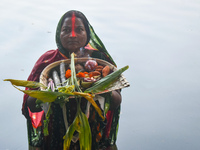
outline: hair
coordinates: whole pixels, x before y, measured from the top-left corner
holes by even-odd
[[[71,10],[67,12],[66,12],[63,17],[62,19],[61,26],[63,25],[65,19],[69,17],[72,17],[73,13],[77,18],[80,18],[81,19],[83,23],[87,34],[87,38],[86,45],[89,43],[90,39],[90,34],[89,23],[87,19],[83,13],[79,11],[75,10]]]

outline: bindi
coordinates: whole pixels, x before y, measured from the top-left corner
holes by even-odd
[[[71,20],[72,24],[72,34],[71,32],[73,38],[74,37],[76,36],[75,31],[75,21],[76,17],[74,13],[73,12]]]

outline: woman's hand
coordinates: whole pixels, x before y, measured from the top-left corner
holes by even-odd
[[[37,108],[36,105],[36,98],[31,97],[29,96],[27,100],[27,107],[29,107],[30,111],[33,112],[38,112],[42,111],[42,108]]]
[[[114,110],[118,108],[121,103],[122,100],[120,90],[114,90],[116,91],[112,91],[112,99],[111,103],[110,110]]]

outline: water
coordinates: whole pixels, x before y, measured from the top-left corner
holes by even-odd
[[[173,149],[178,150],[199,150],[200,146],[199,142],[200,136],[200,103],[199,98],[200,82],[199,78],[200,74],[199,68],[200,64],[199,40],[200,36],[200,2],[196,0],[150,0],[120,1],[112,0],[108,1],[104,0],[100,1],[78,1],[69,2],[62,0],[56,2],[52,0],[45,0],[41,1],[37,0],[31,1],[20,0],[16,1],[12,0],[3,0],[0,5],[1,16],[0,17],[0,26],[1,30],[0,39],[0,44],[1,52],[0,57],[1,63],[0,84],[1,92],[0,117],[1,121],[0,128],[0,150],[26,150],[28,146],[27,139],[26,122],[25,118],[21,115],[21,107],[23,94],[16,90],[7,82],[1,81],[6,78],[23,79],[27,78],[35,62],[45,51],[56,48],[55,39],[55,31],[58,21],[63,13],[71,9],[76,9],[81,11],[85,14],[99,36],[100,37],[120,68],[128,64],[130,67],[124,74],[131,86],[122,91],[123,100],[117,144],[119,150],[169,150]]]

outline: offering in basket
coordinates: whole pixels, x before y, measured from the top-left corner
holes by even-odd
[[[121,89],[129,86],[129,84],[125,77],[121,74],[121,75],[117,74],[117,76],[113,76],[112,75],[111,80],[107,81],[108,83],[104,85],[105,86],[97,90],[87,89],[95,85],[107,76],[117,71],[117,68],[113,65],[106,61],[100,59],[94,58],[74,58],[75,64],[75,70],[78,83],[79,86],[81,90],[87,93],[99,94],[102,93],[108,92],[114,90]],[[65,60],[63,60],[57,61],[49,65],[45,68],[41,74],[40,79],[40,83],[41,83],[47,86],[48,84],[48,79],[51,78],[53,79],[55,84],[57,88],[60,88],[61,86],[65,86],[68,81],[67,81],[71,76],[71,68],[70,66],[71,60],[69,59]],[[42,91],[43,90],[45,88],[41,87]],[[128,68],[127,66],[123,68]],[[112,79],[115,78],[115,80]]]
[[[66,133],[63,139],[64,139],[63,145],[64,149],[69,149],[71,140],[74,140],[74,132],[77,131],[79,135],[75,137],[76,140],[79,139],[81,147],[84,142],[84,147],[87,149],[91,149],[91,131],[88,120],[87,116],[83,113],[80,106],[81,102],[81,97],[83,97],[91,103],[101,118],[105,121],[105,116],[103,116],[101,110],[93,99],[94,95],[103,93],[123,88],[129,86],[129,84],[125,78],[121,73],[128,69],[128,66],[118,69],[111,64],[103,60],[91,58],[74,58],[74,53],[71,54],[71,59],[63,60],[55,62],[47,66],[42,72],[40,76],[40,82],[28,81],[23,80],[5,79],[5,81],[9,81],[19,90],[30,96],[38,99],[37,101],[44,103],[48,105],[48,109],[45,118],[43,126],[44,126],[43,132],[46,137],[48,134],[48,124],[51,113],[51,106],[52,102],[59,103],[63,111],[63,116],[65,124],[66,129]],[[67,117],[65,112],[66,110],[63,104],[68,101],[70,97],[74,97],[77,102],[77,112],[73,122],[70,126],[68,126]],[[15,86],[22,86],[30,88],[39,88],[42,90],[21,90]],[[52,86],[55,85],[55,88]]]

